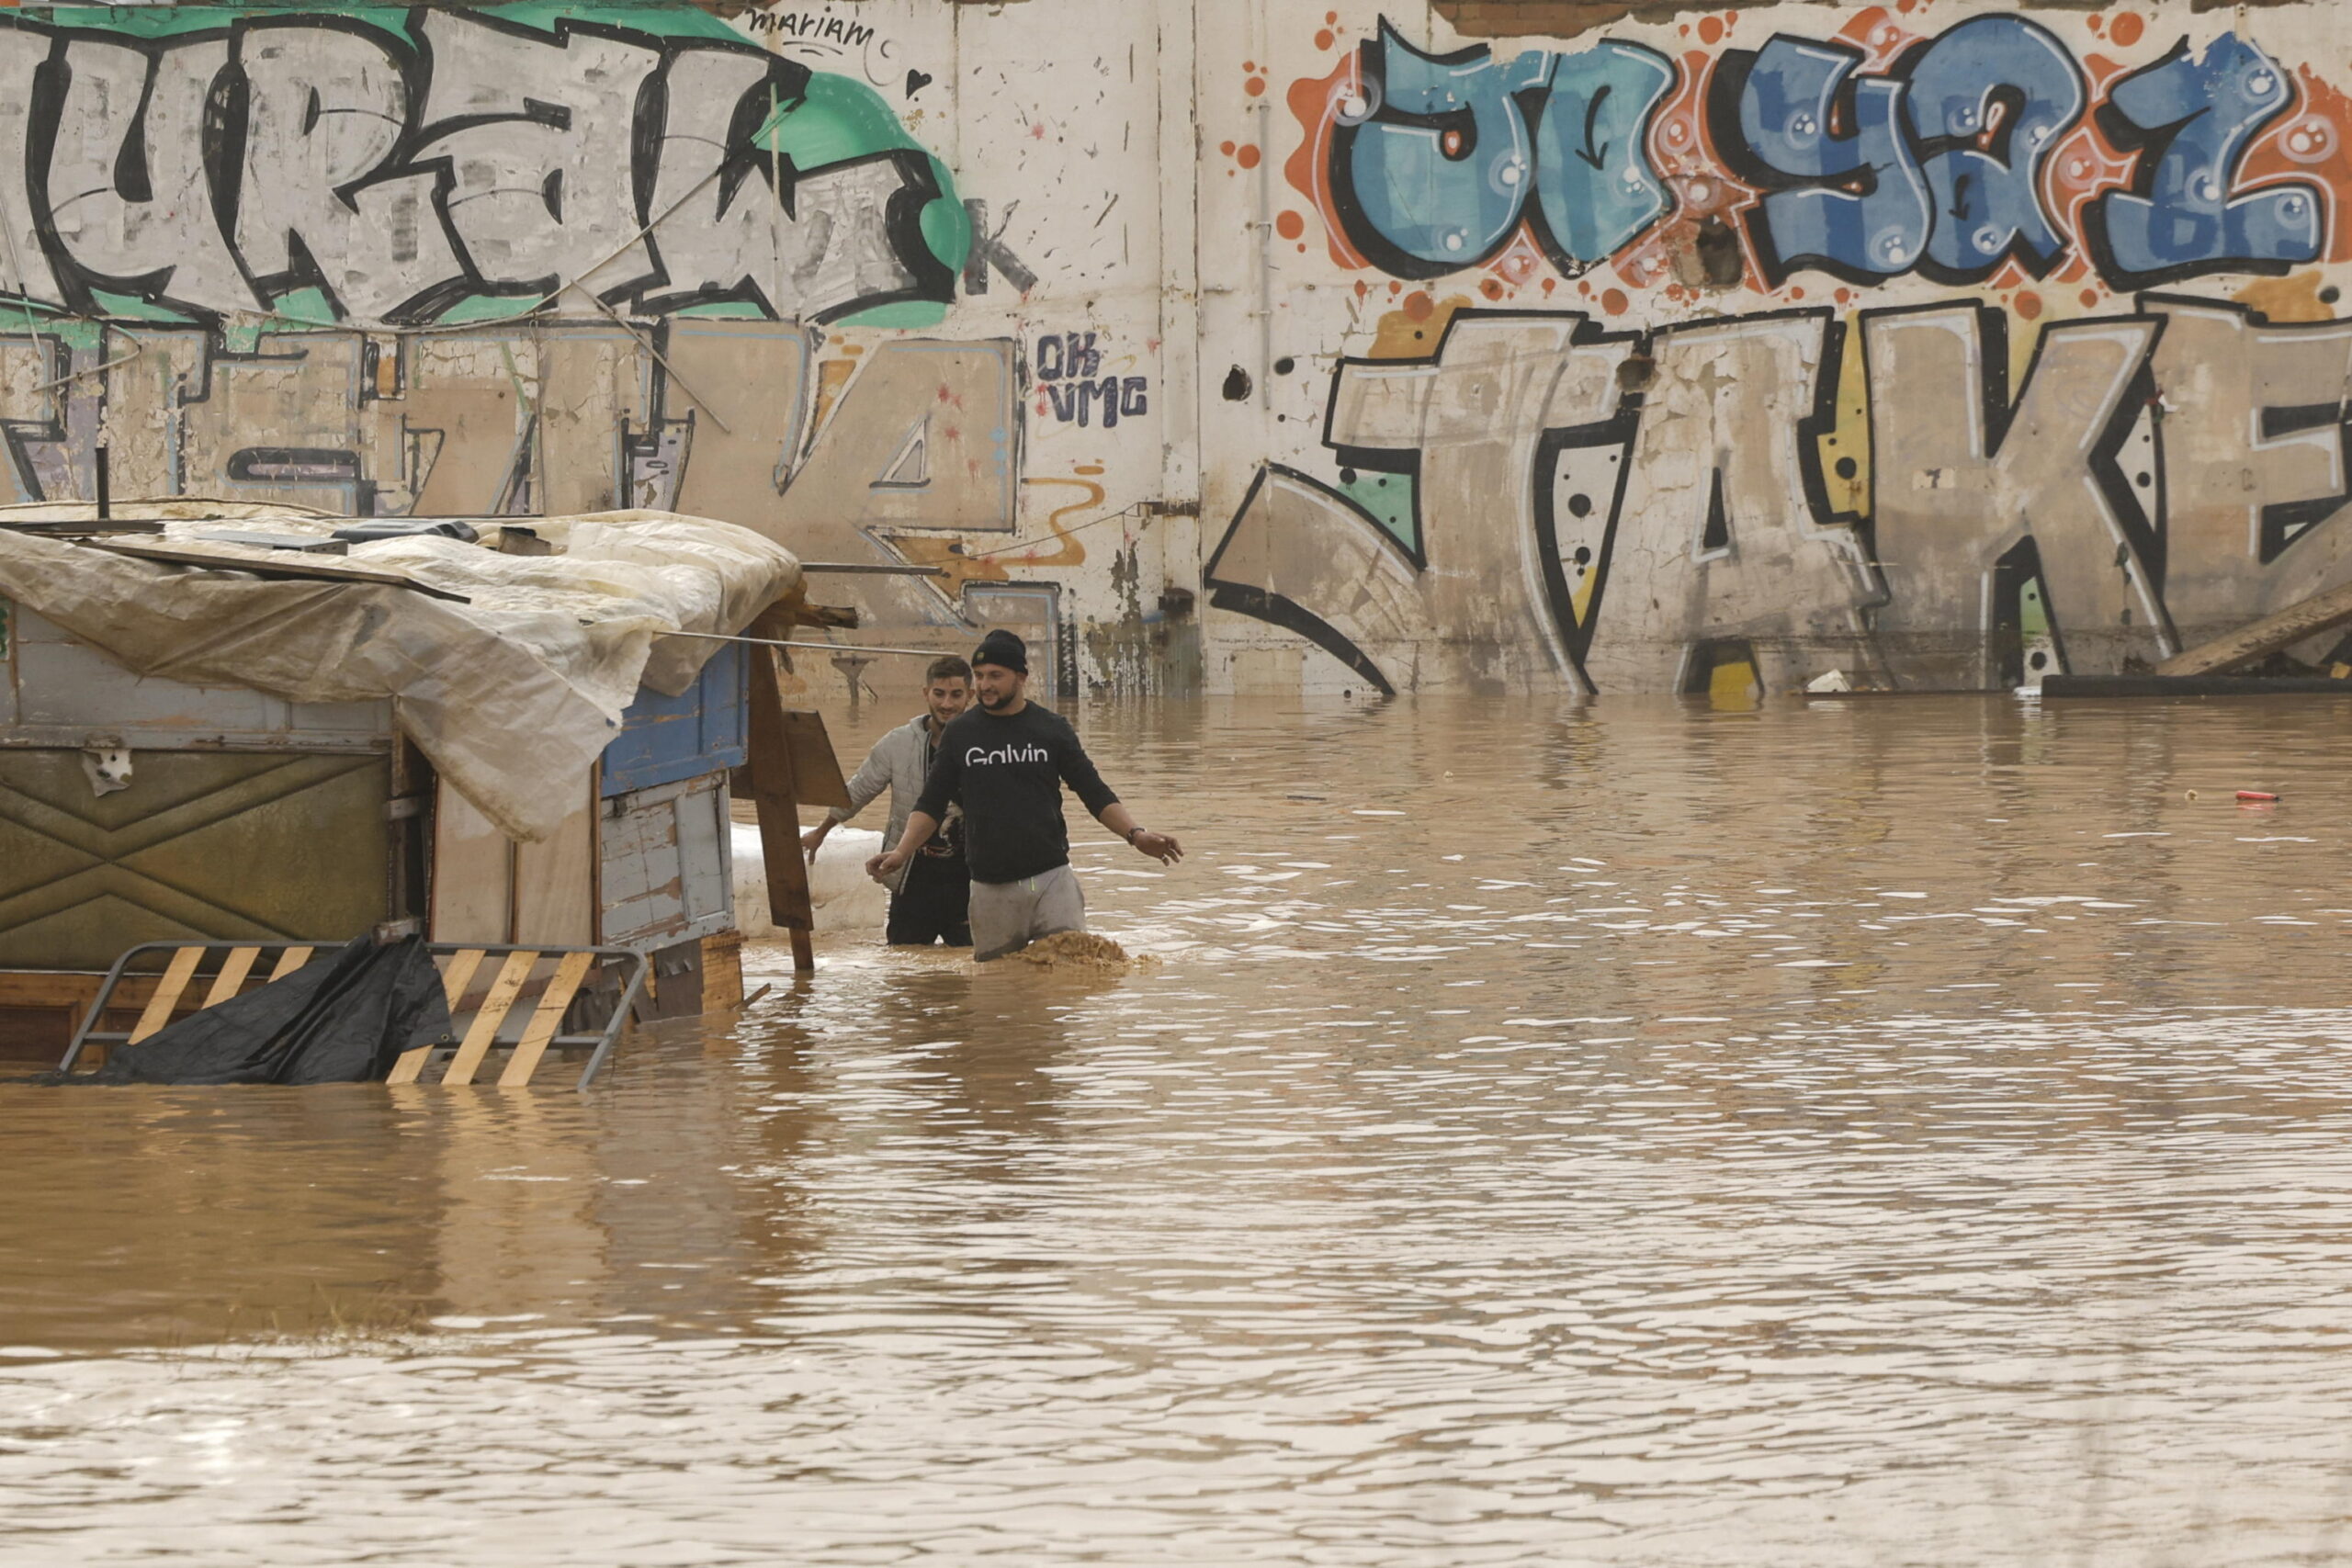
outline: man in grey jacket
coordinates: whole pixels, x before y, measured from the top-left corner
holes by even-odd
[[[848,784],[851,807],[832,809],[824,822],[802,834],[803,848],[812,860],[832,827],[858,814],[888,787],[892,796],[885,846],[897,846],[926,780],[939,735],[970,705],[972,671],[964,659],[948,655],[927,667],[924,694],[928,713],[882,736]],[[964,859],[960,814],[953,815],[887,884],[891,893],[886,938],[890,944],[970,946],[968,869]]]

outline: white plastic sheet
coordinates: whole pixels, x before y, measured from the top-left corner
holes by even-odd
[[[392,701],[397,720],[448,783],[514,838],[537,841],[556,829],[642,682],[672,695],[684,691],[719,644],[665,633],[737,633],[769,604],[800,592],[800,568],[790,552],[748,528],[650,510],[517,520],[558,549],[548,556],[512,556],[450,538],[420,536],[352,544],[347,556],[310,558],[200,538],[210,531],[326,535],[349,522],[295,509],[179,502],[137,504],[137,515],[172,517],[164,535],[123,538],[220,555],[223,569],[194,569],[138,559],[76,543],[0,528],[0,591],[141,673],[208,686],[244,686],[295,702]],[[467,596],[461,604],[391,585],[261,579],[234,569],[254,558],[282,565],[361,566]],[[8,508],[0,517],[88,520],[87,505]]]

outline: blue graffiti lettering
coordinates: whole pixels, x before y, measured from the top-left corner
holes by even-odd
[[[2229,195],[2245,152],[2256,131],[2288,110],[2295,94],[2288,77],[2257,45],[2231,32],[2217,39],[2199,58],[2188,55],[2186,39],[2170,53],[2116,85],[2100,114],[2102,127],[2121,146],[2143,149],[2131,193],[2108,193],[2092,209],[2093,242],[2103,244],[2102,265],[2111,276],[2141,284],[2215,270],[2279,271],[2318,258],[2324,231],[2324,199],[2317,186],[2299,181],[2271,185],[2233,198]]]
[[[2062,136],[2078,121],[2086,105],[2086,85],[2068,51],[2048,29],[2018,17],[1986,16],[1961,23],[1916,53],[1908,62],[1905,115],[1931,198],[1932,227],[1922,266],[1946,282],[1980,281],[2013,254],[2035,276],[2046,275],[2064,253],[2068,243],[2045,214],[2038,194],[2042,168]]]
[[[1651,118],[1675,85],[1675,68],[1666,57],[1641,46],[1607,41],[1589,51],[1557,60],[1533,133],[1540,237],[1563,271],[1603,260],[1671,209],[1671,197],[1646,158],[1643,139]]]
[[[2073,210],[2044,190],[2059,149],[2093,109],[2088,78],[2051,29],[2021,15],[1984,15],[1908,47],[1891,66],[1866,71],[1864,51],[1841,40],[1775,35],[1756,51],[1724,53],[1707,89],[1708,140],[1730,174],[1760,192],[1743,220],[1767,289],[1808,267],[1868,285],[1916,271],[1940,283],[1982,283],[2009,264],[2036,277],[2052,273],[2079,241],[2109,283],[2130,288],[2212,271],[2277,272],[2320,258],[2327,232],[2329,195],[2312,179],[2279,179],[2236,190],[2254,138],[2295,107],[2294,82],[2257,44],[2231,33],[2193,57],[2186,42],[2117,83],[2096,111],[2106,141],[2137,156],[2132,183]],[[1378,38],[1359,48],[1357,84],[1335,98],[1328,174],[1338,226],[1370,263],[1397,276],[1430,280],[1491,261],[1524,226],[1555,266],[1573,275],[1615,255],[1674,210],[1677,197],[1650,155],[1647,141],[1679,79],[1676,62],[1645,46],[1609,39],[1571,56],[1532,51],[1498,62],[1483,46],[1441,56],[1422,53],[1384,19]]]
[[[1531,51],[1498,67],[1483,46],[1447,56],[1425,56],[1383,20],[1379,39],[1362,47],[1364,99],[1359,116],[1341,115],[1331,154],[1338,184],[1354,198],[1340,205],[1350,240],[1378,264],[1399,276],[1432,277],[1479,263],[1497,251],[1521,221],[1534,163],[1526,118],[1511,95],[1545,86],[1553,66],[1551,55]]]
[[[1815,266],[1859,282],[1874,282],[1910,270],[1923,255],[1935,217],[1928,185],[1902,125],[1907,83],[1855,73],[1862,57],[1850,47],[1774,37],[1745,66],[1725,73],[1717,108],[1730,107],[1732,122],[1717,138],[1733,148],[1743,175],[1770,192],[1750,220],[1752,238],[1772,286],[1801,266]]]
[[[1383,20],[1380,37],[1359,51],[1362,97],[1340,107],[1329,162],[1340,223],[1351,243],[1374,264],[1399,276],[1433,278],[1490,259],[1532,211],[1535,237],[1563,271],[1579,271],[1622,248],[1671,209],[1672,199],[1645,145],[1651,119],[1672,88],[1676,68],[1665,56],[1642,46],[1610,42],[1569,57],[1532,50],[1498,64],[1483,46],[1447,56],[1423,55]]]

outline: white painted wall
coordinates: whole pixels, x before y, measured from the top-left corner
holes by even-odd
[[[400,513],[680,504],[770,530],[814,558],[940,565],[939,579],[828,579],[865,622],[854,640],[963,649],[1001,619],[1057,649],[1060,693],[1782,690],[1833,666],[1883,684],[2004,685],[2028,653],[2082,671],[2124,668],[2351,577],[2343,421],[2352,355],[2335,295],[2352,268],[2352,111],[2339,7],[2047,9],[1942,0],[1931,11],[1769,5],[1548,36],[1465,39],[1430,0],[815,0],[715,18],[695,7],[582,5],[545,29],[439,10],[391,24],[270,7],[164,36],[132,13],[0,17],[0,269],[25,329],[0,339],[6,498],[87,495],[105,444],[119,496],[180,491]],[[907,701],[918,663],[866,664],[858,693]],[[812,694],[842,698],[856,668],[811,656],[796,671]],[[1507,0],[1443,8],[1509,25]],[[966,264],[965,213],[983,219],[980,255]],[[229,133],[193,136],[208,100]]]

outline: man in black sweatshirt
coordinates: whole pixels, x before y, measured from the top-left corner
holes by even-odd
[[[1026,647],[1016,635],[1000,628],[988,633],[971,660],[978,705],[952,721],[941,736],[927,780],[899,844],[868,861],[867,873],[879,880],[893,874],[929,840],[952,801],[963,807],[966,855],[972,881],[969,911],[976,961],[1000,958],[1055,931],[1085,930],[1084,901],[1069,859],[1060,786],[1066,782],[1095,818],[1149,858],[1174,864],[1183,853],[1176,838],[1142,829],[1100,777],[1071,727],[1059,715],[1026,701]]]

